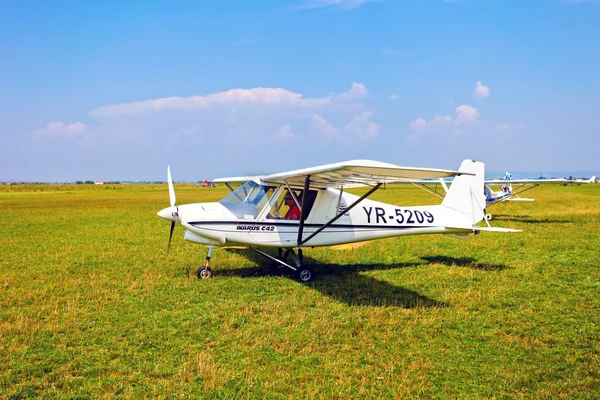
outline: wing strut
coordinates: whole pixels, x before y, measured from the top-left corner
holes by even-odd
[[[302,199],[302,203],[300,209],[301,213],[300,217],[300,221],[297,242],[299,248],[302,244],[302,240],[304,225],[305,213],[306,207],[305,209],[306,199],[309,194],[310,179],[310,175],[306,175],[304,185],[304,189]]]
[[[423,183],[410,182],[415,186],[420,188],[424,190],[431,194],[432,194],[442,199],[444,199],[444,196],[438,193],[437,190],[437,183],[435,183],[435,189],[432,189],[425,184]],[[446,186],[446,192],[448,191]]]
[[[303,221],[301,218],[301,225],[299,230],[298,243],[298,248],[302,245],[307,242],[338,219],[370,195],[380,187],[383,183],[379,183],[373,187],[365,194],[358,199],[348,207],[344,210],[338,211],[337,215],[330,220],[319,228],[305,239],[301,240],[303,228]],[[308,186],[308,177],[305,183],[305,187]]]
[[[539,186],[539,184],[534,184],[530,187],[520,190],[522,188],[527,184],[522,184],[515,189],[512,190],[516,197],[519,197],[518,194],[521,194],[527,191],[535,188]]]

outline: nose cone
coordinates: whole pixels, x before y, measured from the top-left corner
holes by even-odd
[[[177,221],[177,208],[176,206],[172,206],[164,209],[158,212],[157,215],[162,218],[171,221]]]

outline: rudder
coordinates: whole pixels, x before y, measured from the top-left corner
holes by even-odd
[[[484,213],[486,202],[484,187],[484,163],[472,160],[464,160],[461,164],[459,171],[464,173],[468,173],[471,175],[460,175],[455,177],[441,205],[467,215],[468,221],[472,224],[476,224],[484,218]]]

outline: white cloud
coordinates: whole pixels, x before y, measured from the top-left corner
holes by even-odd
[[[325,142],[333,140],[347,144],[370,140],[376,137],[379,133],[380,125],[372,122],[371,121],[373,115],[371,111],[366,111],[351,118],[343,127],[334,125],[321,115],[317,114],[313,115],[311,124],[309,128],[310,134]]]
[[[278,145],[294,140],[295,145],[307,149],[313,148],[316,140],[322,143],[320,151],[325,151],[327,144],[352,145],[370,140],[378,135],[380,127],[376,122],[367,101],[369,91],[363,83],[353,82],[345,92],[309,96],[281,88],[258,88],[236,89],[187,97],[176,96],[103,106],[91,111],[89,121],[70,124],[53,122],[33,133],[33,137],[52,136],[74,136],[72,143],[77,145],[86,144],[95,148],[123,152],[148,152],[148,157],[158,157],[185,149],[197,148],[229,148],[232,154],[240,154],[258,149],[266,142]],[[65,145],[64,141],[55,141],[57,145]],[[37,141],[45,146],[53,143]]]
[[[457,125],[469,122],[473,122],[477,120],[479,114],[476,108],[466,105],[462,105],[456,108],[457,116],[455,121]]]
[[[439,115],[434,117],[431,121],[428,122],[422,118],[418,118],[409,124],[410,128],[417,131],[422,131],[426,129],[447,126],[460,126],[477,123],[479,114],[476,108],[466,105],[462,105],[456,108],[456,117],[454,118],[448,115],[443,116]]]
[[[80,122],[75,122],[71,124],[66,124],[63,122],[51,122],[46,125],[46,127],[39,129],[35,130],[32,134],[33,138],[48,137],[79,137],[86,133],[86,125]]]
[[[394,101],[395,101],[399,98],[398,97],[396,94],[392,94],[389,98],[389,100]]]
[[[428,125],[427,121],[420,117],[413,121],[409,124],[409,127],[414,130],[422,130],[426,129]]]
[[[368,91],[364,84],[362,83],[353,82],[349,91],[342,93],[337,96],[339,100],[349,101],[353,101],[362,98],[367,97]]]
[[[309,128],[309,132],[317,136],[322,137],[326,139],[330,139],[335,137],[339,135],[341,131],[340,127],[336,127],[329,123],[322,115],[316,114],[312,116],[312,122]]]
[[[479,81],[476,83],[476,87],[473,96],[473,98],[478,99],[490,98],[490,88],[484,85]]]
[[[354,138],[364,140],[368,140],[376,137],[379,131],[380,125],[371,122],[372,114],[369,110],[361,114],[354,117],[344,128],[344,132]]]
[[[104,106],[91,111],[92,116],[111,118],[167,110],[190,110],[205,109],[217,105],[255,104],[262,105],[287,105],[301,107],[319,107],[332,103],[329,97],[321,98],[306,99],[300,94],[280,88],[264,88],[260,87],[251,89],[233,89],[223,92],[218,92],[204,96],[174,97],[162,98],[138,102]],[[355,91],[354,84],[348,93]]]

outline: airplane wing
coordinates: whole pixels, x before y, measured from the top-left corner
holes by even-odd
[[[572,181],[561,178],[557,179],[508,179],[510,180],[503,179],[499,179],[485,180],[484,183],[488,185],[496,185],[517,184],[515,185],[533,184],[537,185],[542,184],[546,184],[553,183],[551,184],[562,183],[568,183]]]
[[[218,183],[242,183],[242,184],[252,180],[260,184],[260,180],[261,176],[240,176],[238,177],[234,177],[222,178],[214,179],[213,182]]]
[[[353,160],[348,161],[269,175],[261,177],[262,182],[268,184],[288,184],[294,186],[302,186],[307,175],[310,175],[310,186],[316,188],[345,188],[365,186],[372,186],[377,184],[416,180],[421,179],[451,177],[467,173],[457,171],[437,169],[404,167],[382,162],[367,160]]]

